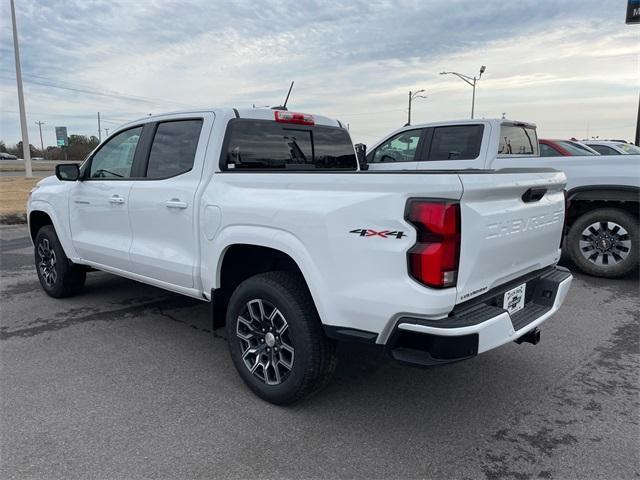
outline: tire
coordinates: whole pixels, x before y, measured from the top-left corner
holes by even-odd
[[[255,275],[241,283],[232,295],[228,307],[226,321],[226,334],[232,360],[242,379],[257,396],[273,404],[286,405],[303,399],[320,391],[330,382],[336,367],[336,346],[334,341],[326,337],[314,304],[303,278],[299,275],[289,272],[279,271]]]
[[[34,254],[36,269],[40,283],[44,291],[50,296],[56,298],[68,297],[77,293],[83,288],[86,278],[86,271],[81,267],[72,264],[67,257],[58,238],[54,228],[50,225],[45,225],[36,233]]]
[[[572,225],[567,236],[566,248],[573,263],[582,271],[590,275],[609,278],[621,277],[638,267],[640,241],[638,220],[625,211],[613,208],[603,208],[588,212],[579,217]]]

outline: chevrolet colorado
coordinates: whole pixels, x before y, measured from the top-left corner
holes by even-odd
[[[579,269],[591,275],[605,277],[618,277],[638,268],[640,247],[639,218],[640,190],[640,155],[581,155],[548,157],[540,155],[535,125],[503,119],[475,119],[471,120],[443,122],[404,127],[390,134],[373,146],[367,156],[368,169],[389,171],[426,169],[430,170],[451,169],[497,169],[515,167],[531,167],[553,168],[563,171],[567,177],[567,204],[566,235],[562,248]]]
[[[56,298],[79,292],[90,269],[99,269],[212,303],[213,329],[224,324],[231,357],[242,379],[258,396],[277,404],[287,404],[314,393],[327,384],[336,367],[335,340],[361,341],[382,345],[396,360],[425,367],[466,359],[511,341],[538,343],[539,325],[560,309],[573,277],[557,265],[564,214],[564,173],[539,169],[488,171],[392,172],[361,172],[350,136],[339,120],[279,110],[229,108],[184,112],[149,117],[124,125],[94,150],[82,165],[58,165],[55,176],[40,181],[28,200],[28,217],[38,275],[44,292]]]

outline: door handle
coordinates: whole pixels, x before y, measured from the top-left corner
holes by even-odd
[[[113,204],[124,204],[125,202],[124,198],[118,195],[113,195],[109,198],[109,202]]]
[[[547,190],[546,188],[529,188],[521,197],[524,203],[529,203],[536,202],[540,200],[545,194]]]
[[[165,204],[167,208],[171,208],[186,209],[188,206],[187,202],[182,201],[176,198],[173,198],[173,199],[166,201]]]

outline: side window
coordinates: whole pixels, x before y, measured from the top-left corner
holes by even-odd
[[[88,178],[97,179],[97,178],[104,179],[130,178],[132,166],[137,145],[142,131],[142,127],[137,127],[125,131],[117,135],[104,144],[92,158]]]
[[[541,142],[539,146],[540,148],[540,156],[543,157],[551,157],[562,156],[562,154],[560,153],[552,147],[546,144],[542,143]]]
[[[538,142],[536,130],[532,127],[526,126],[506,124],[501,124],[500,139],[498,149],[498,155],[508,156],[513,155],[523,155],[538,156]]]
[[[417,149],[423,130],[415,130],[405,131],[398,134],[388,140],[377,148],[374,153],[372,159],[372,163],[410,162],[415,160]]]
[[[477,158],[480,152],[484,127],[483,125],[458,125],[454,126],[435,127],[434,130],[428,160],[468,160]]]
[[[203,121],[199,120],[185,120],[164,122],[159,124],[155,133],[149,157],[146,176],[151,179],[159,179],[172,177],[185,173],[192,169],[201,129]]]
[[[588,145],[602,155],[619,155],[619,152],[618,152],[612,148],[609,147],[604,145]]]

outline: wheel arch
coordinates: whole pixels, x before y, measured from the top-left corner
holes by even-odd
[[[51,218],[49,214],[44,211],[40,210],[35,210],[30,212],[28,223],[29,227],[29,233],[32,241],[35,245],[35,239],[38,231],[43,227],[47,225],[51,225],[55,227]]]
[[[640,187],[621,185],[592,185],[573,188],[567,192],[567,212],[566,225],[570,228],[577,218],[586,213],[596,209],[607,208],[617,208],[625,211],[633,215],[637,218],[639,214],[640,192]]]
[[[272,234],[269,239],[259,234],[252,235],[247,242],[247,237],[233,241],[228,241],[221,250],[215,273],[215,280],[212,290],[212,296],[216,310],[225,310],[229,299],[234,290],[242,281],[256,274],[279,270],[295,272],[303,278],[320,318],[324,318],[325,310],[320,300],[322,296],[318,282],[318,273],[309,258],[301,243],[293,238],[283,238],[280,231],[281,241],[277,241]]]
[[[70,260],[77,262],[79,258],[71,240],[70,231],[68,220],[63,217],[61,218],[57,215],[54,208],[50,203],[40,200],[35,200],[30,203],[27,217],[30,237],[33,243],[38,230],[43,226],[48,225],[52,225],[56,232],[65,253]]]

